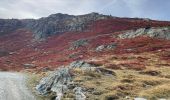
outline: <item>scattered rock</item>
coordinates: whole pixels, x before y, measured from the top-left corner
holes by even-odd
[[[143,71],[138,73],[143,74],[145,74],[153,76],[158,76],[162,73],[158,71],[148,70],[150,71]]]
[[[74,99],[79,100],[85,100],[86,98],[85,94],[83,92],[81,87],[77,87],[72,90],[75,92],[75,96],[76,98]]]
[[[115,43],[110,43],[112,44],[105,45],[101,45],[95,48],[97,49],[94,51],[102,51],[106,49],[107,50],[113,49],[117,47],[117,44]]]
[[[116,76],[116,73],[114,71],[103,68],[98,68],[100,67],[96,68],[96,71],[101,73],[105,75],[112,75]]]
[[[88,44],[88,40],[84,39],[79,39],[81,40],[74,41],[71,46],[70,49],[71,50],[73,50],[86,45]]]
[[[105,96],[103,100],[119,100],[119,96],[116,94],[109,94]]]
[[[129,79],[128,78],[121,80],[121,82],[126,83],[132,83],[136,80],[133,79]]]
[[[73,89],[73,90],[75,93],[76,100],[85,100],[86,98],[85,94],[82,92],[82,88],[77,85],[76,84],[75,80],[73,83],[72,81],[73,79],[73,75],[72,70],[76,68],[79,68],[87,71],[88,72],[93,73],[93,71],[99,73],[101,73],[107,75],[117,75],[113,71],[102,68],[100,68],[92,64],[88,63],[84,61],[75,61],[73,62],[67,66],[63,68],[61,68],[56,71],[55,71],[48,76],[41,79],[40,83],[36,86],[36,90],[37,90],[39,94],[43,95],[47,95],[48,93],[53,92],[57,94],[56,100],[61,100],[62,96],[63,98],[64,93],[66,93],[69,89]],[[99,95],[101,93],[97,93],[97,92],[93,94]]]
[[[106,46],[107,49],[112,49],[116,48],[117,44],[116,43],[112,43]]]
[[[45,72],[52,70],[48,67],[43,67],[42,70],[44,72]]]
[[[86,62],[84,61],[75,61],[73,62],[67,67],[72,68],[80,68],[86,70],[93,70],[95,66],[96,67],[98,67],[94,65]]]
[[[92,94],[97,95],[101,95],[103,93],[100,91],[93,91]]]
[[[135,30],[126,31],[125,33],[118,35],[118,37],[122,39],[131,38],[135,38],[136,37],[145,35],[150,37],[162,39],[166,39],[169,40],[170,38],[170,29],[166,27],[159,27],[157,28],[142,28]]]
[[[33,64],[23,64],[24,68],[28,69],[29,68],[35,68],[37,66]]]
[[[139,97],[133,99],[136,100],[146,100],[148,99],[142,98],[137,98]]]
[[[101,45],[97,47],[96,50],[97,51],[103,51],[105,47],[104,45]]]

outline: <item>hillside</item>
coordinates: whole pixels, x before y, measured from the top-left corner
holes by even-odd
[[[170,25],[170,22],[158,21],[151,20],[145,19],[123,18],[114,17],[100,14],[96,13],[89,13],[91,14],[76,16],[64,14],[54,14],[47,17],[41,18],[36,20],[32,19],[16,20],[18,19],[1,19],[0,23],[1,25],[0,30],[1,34],[0,39],[0,61],[2,70],[7,70],[11,69],[15,70],[23,69],[25,64],[30,64],[39,69],[46,67],[55,68],[60,65],[66,64],[78,59],[86,59],[90,57],[101,56],[107,54],[137,53],[151,51],[151,52],[160,50],[169,49],[169,29],[163,34],[159,35],[164,29],[158,27],[160,27],[166,27]],[[135,29],[137,32],[139,28],[144,28],[143,33],[148,30],[154,31],[152,37],[143,35],[136,36],[132,38],[119,38],[119,34],[125,34],[127,29],[132,35],[136,34]],[[103,50],[99,52],[95,50],[98,47],[104,48],[103,45],[110,45],[111,49]],[[152,30],[151,27],[157,27],[159,29]],[[168,34],[165,36],[163,35]],[[113,43],[113,50],[112,48]]]
[[[152,100],[159,98],[170,98],[170,90],[168,86],[170,83],[170,73],[169,75],[170,67],[170,22],[166,21],[158,21],[149,19],[135,18],[124,18],[116,17],[94,13],[83,15],[77,15],[79,16],[57,13],[59,14],[53,14],[49,16],[38,19],[0,19],[0,71],[25,71],[37,74],[31,76],[30,86],[33,87],[38,84],[37,80],[46,75],[49,71],[53,71],[59,69],[54,75],[63,74],[62,72],[69,72],[64,74],[67,78],[61,78],[66,80],[70,78],[77,84],[72,87],[83,86],[83,90],[86,91],[86,97],[90,100],[127,100],[139,96],[148,98]],[[48,87],[42,88],[48,90],[41,90],[41,81],[40,85],[37,89],[41,94],[53,91],[53,88],[48,89]],[[63,98],[74,98],[72,91]],[[51,80],[50,75],[45,79],[51,82],[55,80]],[[64,66],[70,68],[69,71],[62,69]],[[72,74],[68,74],[71,69]],[[70,77],[73,74],[74,78]],[[42,84],[48,83],[48,81],[44,83]],[[89,72],[88,66],[90,70]]]

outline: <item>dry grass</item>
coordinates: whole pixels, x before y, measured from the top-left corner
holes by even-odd
[[[163,98],[170,99],[170,83],[164,83],[166,84],[159,85],[155,87],[148,89],[145,90],[138,94],[140,95],[140,96],[148,98],[150,100],[155,100],[159,98]]]
[[[87,96],[87,100],[128,100],[124,98],[129,96],[130,100],[131,100],[136,97],[144,97],[148,99],[149,100],[156,100],[159,98],[165,98],[169,99],[170,97],[170,67],[165,66],[163,65],[170,64],[158,58],[160,57],[155,54],[144,53],[142,54],[135,55],[131,54],[130,54],[129,58],[128,55],[115,56],[111,58],[107,57],[108,58],[103,60],[107,60],[108,63],[102,64],[105,65],[111,65],[118,67],[120,67],[115,65],[117,65],[121,63],[132,62],[142,62],[139,64],[145,64],[143,65],[147,68],[140,70],[136,70],[124,68],[119,69],[119,68],[114,69],[110,68],[113,66],[109,66],[109,69],[115,72],[117,76],[111,75],[106,75],[92,71],[85,71],[78,69],[74,69],[72,73],[74,74],[74,79],[73,81],[79,86],[83,87],[86,90],[85,95]],[[42,75],[38,76],[31,76],[30,84],[32,88],[39,80],[39,76],[40,77],[44,76]],[[73,100],[74,96],[74,95],[71,90],[69,92],[65,94],[65,96],[63,100]],[[45,100],[49,100],[47,99],[42,99]]]

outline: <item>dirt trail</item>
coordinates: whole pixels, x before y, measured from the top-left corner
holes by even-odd
[[[26,76],[23,74],[18,73],[4,72],[0,72],[0,100],[36,100],[29,90],[26,86]]]

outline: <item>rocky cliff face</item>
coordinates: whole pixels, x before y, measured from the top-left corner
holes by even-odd
[[[92,13],[84,15],[76,16],[64,14],[59,13],[57,14],[53,14],[47,17],[38,19],[39,20],[34,20],[30,21],[27,25],[27,28],[31,29],[35,34],[35,38],[38,39],[42,38],[55,34],[57,34],[65,32],[77,32],[88,31],[87,28],[90,22],[91,23],[92,23],[97,20],[110,18],[110,16],[103,15],[96,13]]]
[[[111,18],[111,16],[108,16],[96,13],[91,13],[89,14],[76,16],[72,15],[57,13],[58,14],[53,14],[47,17],[44,17],[36,20],[34,19],[25,19],[21,20],[13,19],[0,19],[0,34],[3,34],[14,31],[20,28],[25,28],[30,30],[34,33],[34,37],[37,39],[39,39],[47,37],[54,34],[57,34],[65,32],[77,32],[88,31],[87,28],[90,22],[91,23],[92,23],[97,20]]]
[[[23,27],[23,24],[20,20],[16,19],[0,19],[0,35],[4,35],[3,34],[11,32],[19,28]]]

